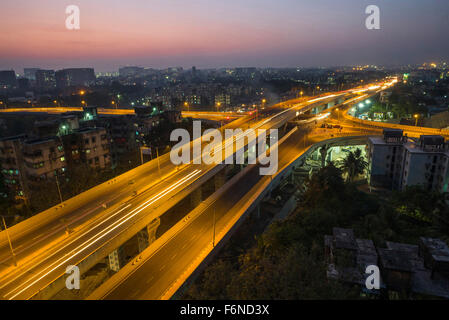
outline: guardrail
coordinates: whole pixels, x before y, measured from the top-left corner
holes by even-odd
[[[383,128],[396,129],[401,129],[405,131],[411,131],[418,132],[423,134],[442,135],[449,135],[449,130],[445,129],[439,129],[427,127],[414,126],[390,123],[373,121],[360,119],[353,116],[349,114],[350,107],[343,113],[343,117],[349,120],[360,124],[364,126],[373,127]]]

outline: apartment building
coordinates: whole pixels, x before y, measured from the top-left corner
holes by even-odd
[[[22,142],[22,154],[25,171],[25,179],[28,189],[38,189],[46,180],[55,179],[56,175],[64,174],[66,170],[67,166],[63,144],[60,138],[56,137],[49,137],[49,138],[26,140]]]
[[[57,137],[53,137],[41,139],[28,139],[26,135],[18,135],[20,136],[8,137],[0,140],[0,158],[3,176],[5,184],[10,191],[11,196],[18,200],[28,198],[31,191],[39,189],[46,180],[55,179],[55,175],[63,174],[66,170],[66,162],[64,150],[61,140]]]
[[[370,137],[368,140],[368,149],[367,156],[369,165],[367,171],[368,183],[374,187],[381,187],[391,189],[400,189],[403,168],[404,150],[404,145],[407,141],[407,137],[403,135],[403,131],[394,129],[385,129],[383,133],[383,137]]]
[[[102,128],[92,128],[82,128],[74,131],[70,134],[63,137],[66,150],[67,157],[70,165],[75,165],[83,163],[95,168],[102,169],[106,168],[111,162],[109,151],[109,142],[106,129]]]
[[[389,129],[384,131],[383,137],[370,137],[368,144],[368,181],[371,186],[398,190],[402,190],[409,186],[419,185],[428,190],[436,190],[442,192],[447,192],[449,179],[448,171],[449,157],[449,145],[445,142],[444,137],[436,135],[421,135],[419,139],[411,139],[403,135],[402,130],[395,130]]]
[[[404,187],[411,185],[420,185],[426,189],[431,190],[437,190],[441,192],[446,192],[448,184],[448,163],[449,157],[448,146],[445,142],[444,137],[432,135],[422,135],[417,143],[411,142],[407,142],[404,146],[405,153],[404,158],[405,162],[401,185]]]
[[[21,150],[22,148],[22,142],[26,139],[26,135],[22,134],[22,135],[13,136],[0,139],[0,158],[1,172],[5,186],[10,190],[10,194],[15,198],[20,198],[25,196],[24,170]]]

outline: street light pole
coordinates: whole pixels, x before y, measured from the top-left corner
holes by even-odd
[[[17,263],[16,256],[13,249],[11,240],[9,234],[7,226],[3,215],[2,218],[5,230],[9,244],[11,252],[13,258],[14,266],[17,266]]]
[[[62,194],[61,194],[59,182],[57,174],[55,176],[57,187],[60,200],[61,204],[63,201]]]
[[[157,157],[158,168],[159,176],[161,176],[160,167],[160,161],[158,153],[158,147],[156,147]]]
[[[213,249],[215,246],[215,230],[216,220],[215,209],[214,207],[213,218]]]

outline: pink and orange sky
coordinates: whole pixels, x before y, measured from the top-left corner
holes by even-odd
[[[278,67],[343,65],[348,64],[392,64],[421,62],[431,60],[449,59],[449,1],[427,0],[364,1],[360,0],[230,0],[224,1],[208,0],[77,0],[2,0],[0,4],[0,69],[14,69],[21,73],[24,67],[56,68],[88,66],[95,67],[96,71],[112,71],[123,65],[138,65],[147,67],[162,68],[170,66],[196,66],[200,68],[234,66]],[[366,30],[365,25],[365,7],[370,4],[377,4],[381,9],[381,30]],[[65,7],[72,4],[78,5],[81,12],[81,29],[73,31],[65,29]]]

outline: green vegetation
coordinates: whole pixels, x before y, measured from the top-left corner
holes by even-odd
[[[397,119],[406,118],[415,114],[427,114],[427,107],[424,105],[435,103],[426,96],[420,95],[413,91],[414,87],[399,83],[392,89],[392,93],[387,104],[376,102],[373,103],[368,113],[371,118],[373,118],[374,113],[383,113],[383,119],[386,119],[386,113],[390,111],[393,115],[393,118]]]
[[[362,151],[358,147],[354,152],[350,152],[346,158],[342,160],[339,164],[340,168],[346,176],[347,181],[353,182],[355,178],[364,173],[368,166],[368,162],[367,162],[362,155]]]
[[[372,239],[377,246],[384,246],[386,240],[400,242],[417,243],[419,236],[431,236],[449,240],[449,209],[442,195],[417,188],[411,188],[403,192],[395,192],[386,198],[382,198],[359,191],[349,178],[346,183],[342,177],[342,171],[331,163],[314,174],[306,183],[307,190],[303,195],[296,210],[284,221],[274,222],[257,240],[252,247],[236,257],[229,259],[224,251],[217,261],[208,267],[187,292],[184,298],[198,299],[360,299],[359,289],[326,279],[326,266],[324,256],[324,235],[332,233],[332,227],[353,228],[357,237]]]

